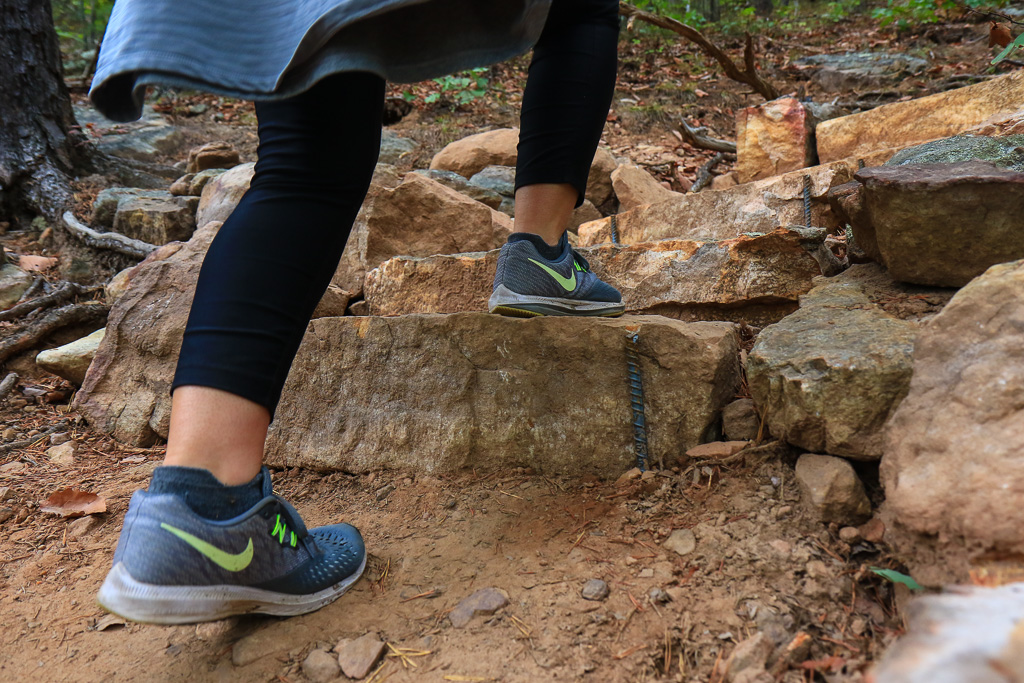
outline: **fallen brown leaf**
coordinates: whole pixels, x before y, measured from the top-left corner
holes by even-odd
[[[42,272],[56,265],[59,262],[57,258],[34,255],[21,255],[19,259],[19,267],[26,271],[33,272]]]
[[[106,500],[96,494],[67,488],[56,491],[41,504],[40,511],[58,514],[64,517],[75,517],[106,512]]]
[[[998,46],[1004,48],[1010,44],[1013,39],[1009,28],[1005,25],[992,21],[990,24],[989,47]]]

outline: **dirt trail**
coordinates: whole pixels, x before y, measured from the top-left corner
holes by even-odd
[[[840,665],[834,681],[861,681],[860,671],[893,628],[888,588],[863,576],[859,563],[878,554],[872,546],[850,549],[824,527],[801,516],[790,458],[777,450],[730,468],[700,465],[622,484],[573,481],[524,472],[448,478],[275,472],[277,489],[296,504],[310,526],[345,520],[359,526],[374,557],[366,575],[347,596],[316,613],[291,619],[248,617],[199,626],[125,625],[106,617],[93,598],[109,565],[131,491],[145,484],[162,453],[121,447],[86,431],[76,435],[82,444],[74,467],[47,463],[41,444],[0,480],[15,518],[2,525],[0,621],[4,647],[0,660],[0,675],[7,680],[93,681],[172,680],[302,681],[301,663],[310,650],[373,631],[397,647],[428,651],[406,669],[392,657],[374,680],[408,681],[477,680],[528,681],[561,679],[715,681],[735,644],[760,630],[782,644],[805,630],[815,645],[803,658]],[[39,512],[35,503],[65,484],[101,494],[109,505],[98,526],[79,536],[70,522]],[[454,629],[446,615],[459,601],[483,586],[507,590],[512,603],[492,617],[477,617],[464,629]],[[672,529],[691,528],[697,537],[697,549],[684,558],[660,545]],[[607,580],[612,592],[604,603],[582,600],[581,587],[590,578]],[[660,604],[649,596],[658,587],[672,598]],[[781,680],[807,680],[795,668]]]

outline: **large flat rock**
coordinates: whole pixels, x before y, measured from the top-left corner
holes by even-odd
[[[626,317],[614,320],[556,317],[522,320],[480,313],[465,314],[327,318],[312,321],[290,374],[267,445],[270,464],[359,472],[388,467],[421,472],[447,472],[469,467],[485,470],[521,465],[547,472],[616,476],[633,465],[633,433],[625,355],[628,330],[638,329],[651,457],[667,459],[701,442],[739,385],[738,339],[733,325],[726,323],[685,323],[656,316]]]
[[[912,100],[884,105],[865,112],[822,122],[816,128],[818,156],[822,163],[853,157],[862,156],[887,148],[901,148],[909,145],[954,135],[972,129],[1000,116],[1018,112],[1024,99],[1024,71],[1017,71],[988,81]]]
[[[781,229],[762,236],[741,237],[720,242],[665,240],[625,246],[607,244],[577,250],[587,259],[596,274],[620,290],[627,312],[654,313],[685,320],[727,320],[761,324],[774,322],[797,309],[798,297],[811,289],[813,278],[823,273],[815,255],[821,258],[824,245],[807,240],[801,230]],[[486,310],[499,251],[483,253],[392,258],[367,274],[364,293],[371,315],[399,315],[413,313],[450,313]]]
[[[887,537],[906,558],[917,580],[936,585],[952,580],[966,580],[973,561],[984,554],[1010,556],[1024,552],[1024,506],[1020,505],[1024,482],[1024,347],[1021,343],[1021,331],[1024,327],[1024,260],[994,266],[957,293],[943,311],[926,325],[915,343],[913,358],[913,377],[908,392],[887,429],[886,449],[880,472],[886,495],[883,511],[888,526]]]
[[[1024,257],[1024,234],[1021,229],[1024,212],[1024,173],[979,160],[957,163],[915,164],[866,168],[855,175],[863,185],[861,202],[866,216],[854,222],[854,236],[869,254],[875,253],[896,279],[917,284],[940,286],[963,286],[992,265]]]
[[[786,226],[804,224],[803,188],[805,175],[811,178],[811,217],[813,226],[837,229],[841,227],[826,198],[830,188],[850,181],[857,169],[856,160],[846,160],[831,164],[813,167],[720,190],[712,190],[678,195],[665,201],[624,212],[614,217],[620,244],[633,244],[664,239],[682,239],[704,241],[716,241],[736,238],[745,233],[767,233]],[[612,242],[611,217],[579,226],[580,247]]]

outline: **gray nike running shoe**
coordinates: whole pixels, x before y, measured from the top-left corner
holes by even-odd
[[[163,624],[179,624],[221,619],[236,614],[257,613],[287,616],[312,612],[340,597],[362,574],[367,560],[361,535],[352,525],[340,524],[307,530],[295,509],[272,492],[269,472],[264,469],[264,498],[250,510],[231,520],[213,521],[197,516],[179,496],[138,491],[132,497],[111,568],[99,592],[97,601],[104,609],[133,621]]]
[[[489,308],[489,312],[518,317],[529,317],[545,315],[592,316],[613,317],[622,315],[624,311],[620,293],[591,272],[588,262],[570,247],[567,237],[564,233],[560,243],[561,255],[552,262],[542,257],[533,243],[526,239],[506,243],[501,248]]]

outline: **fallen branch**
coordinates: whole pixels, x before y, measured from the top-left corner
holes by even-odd
[[[22,302],[11,308],[0,313],[0,322],[11,321],[28,314],[35,310],[63,303],[75,296],[92,293],[100,288],[86,288],[74,283],[65,282],[60,288],[50,293],[40,297]]]
[[[683,141],[697,148],[734,154],[738,151],[736,143],[711,137],[706,127],[690,127],[684,119],[680,123],[679,131]]]
[[[92,248],[111,250],[134,258],[143,259],[156,249],[154,245],[130,238],[115,232],[100,233],[90,228],[76,219],[72,213],[69,211],[64,213],[63,219],[68,232]]]
[[[738,82],[747,84],[767,100],[773,100],[779,97],[779,91],[757,74],[754,54],[752,37],[747,33],[744,51],[744,69],[739,68],[727,54],[708,40],[696,29],[674,19],[647,12],[620,0],[619,7],[620,15],[641,20],[679,34],[694,43],[720,64],[728,77]]]
[[[109,309],[107,305],[95,303],[73,304],[50,311],[43,317],[28,324],[20,330],[8,334],[0,342],[0,364],[14,355],[32,347],[59,329],[74,325],[96,324],[100,325],[105,322]]]
[[[716,166],[727,159],[735,162],[736,156],[728,154],[720,152],[702,166],[698,171],[696,179],[689,192],[695,193],[700,191],[710,184],[713,177],[712,172]]]
[[[11,372],[0,384],[0,401],[3,401],[14,388],[19,377],[17,373]]]

